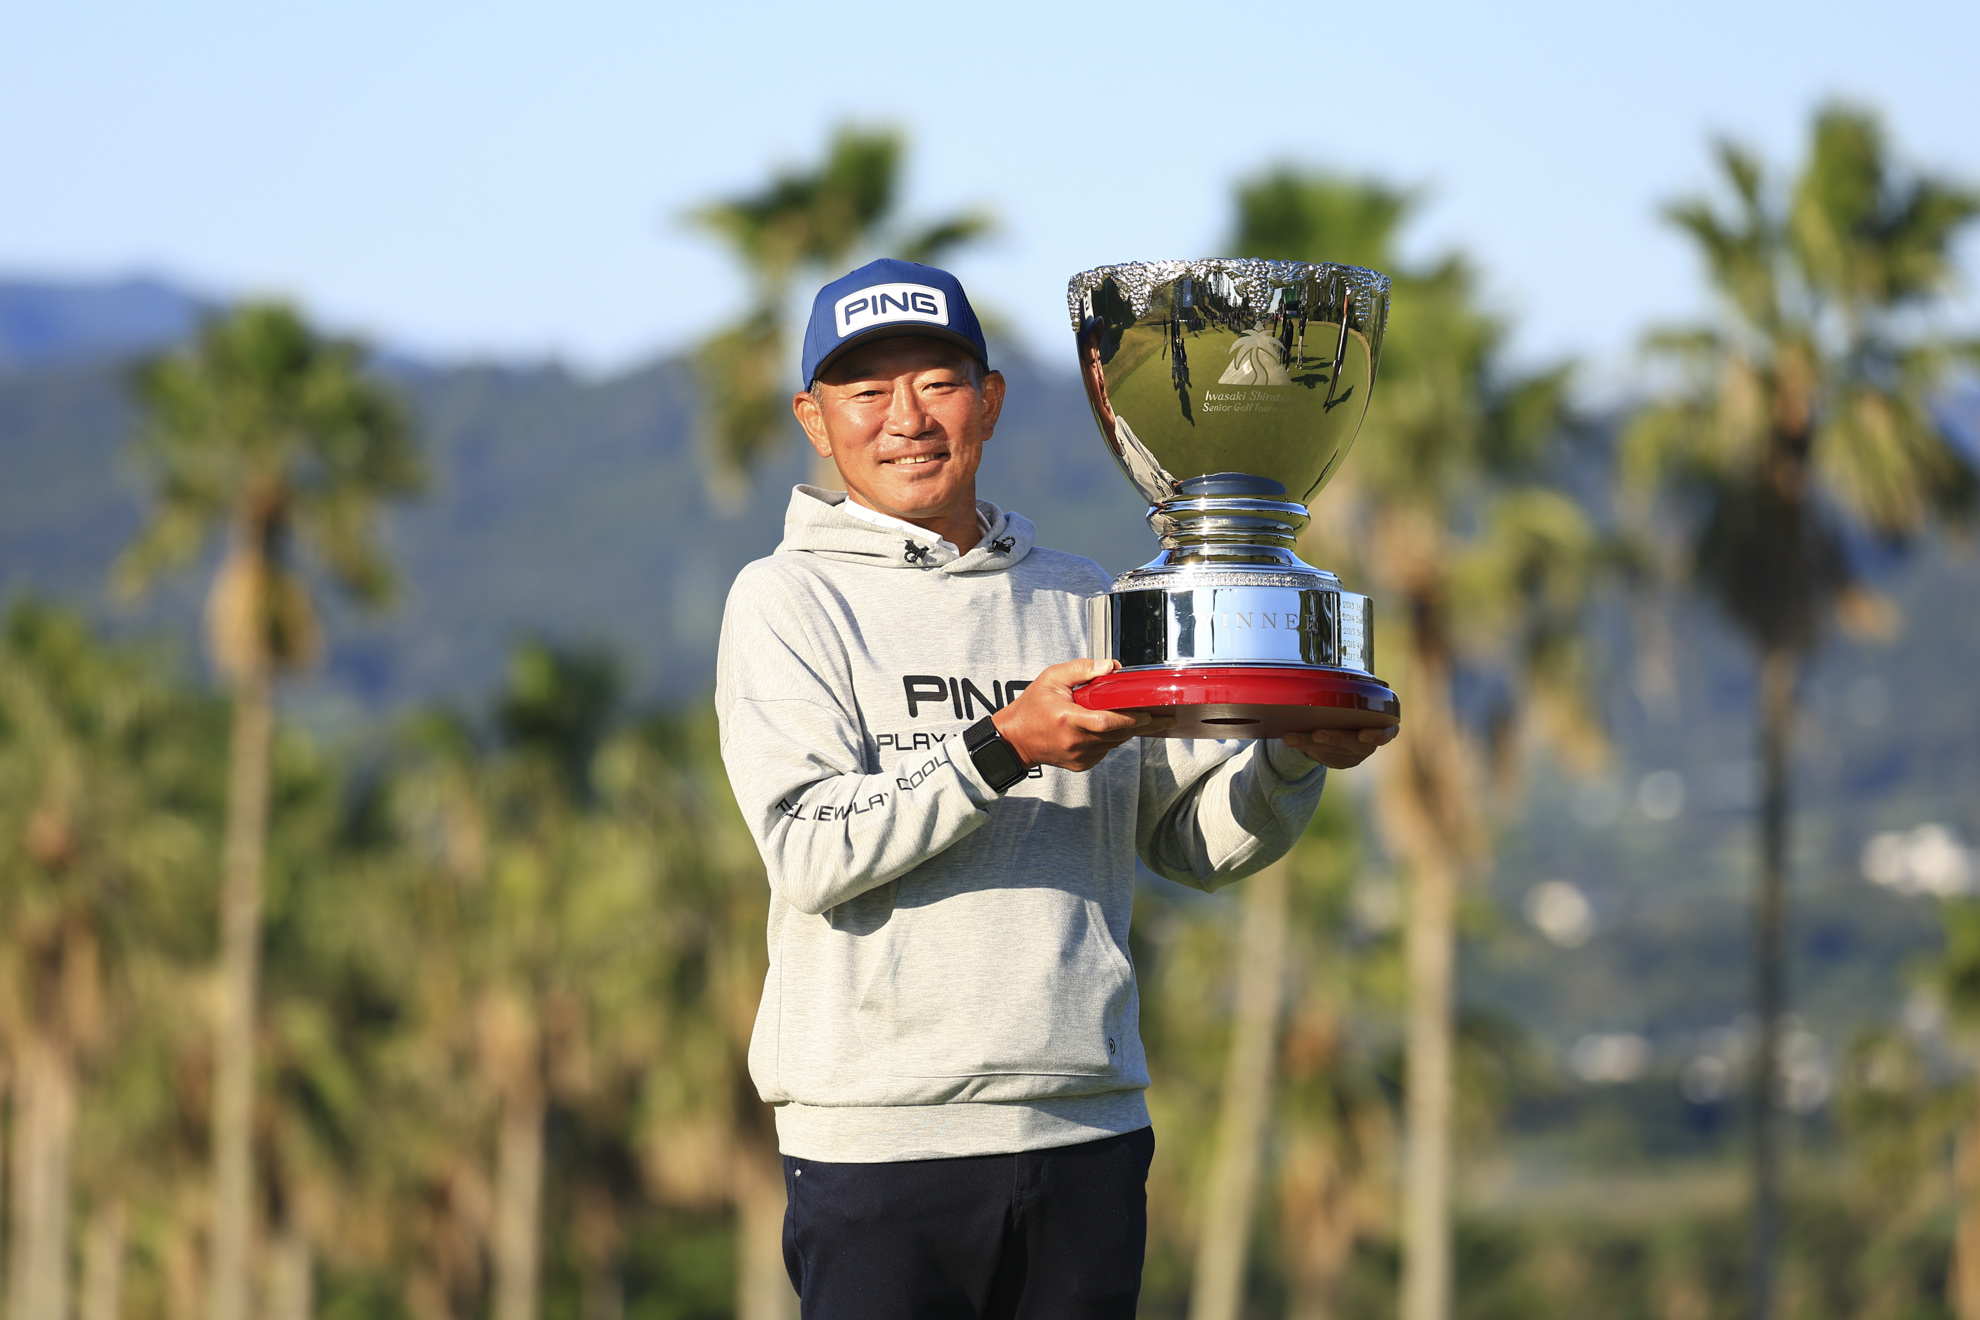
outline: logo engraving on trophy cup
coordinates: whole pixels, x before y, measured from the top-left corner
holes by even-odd
[[[1245,331],[1233,344],[1230,351],[1230,362],[1217,383],[1227,385],[1256,385],[1283,386],[1293,384],[1284,364],[1284,346],[1274,334],[1262,327]]]

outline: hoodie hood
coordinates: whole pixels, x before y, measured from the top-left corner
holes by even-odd
[[[807,552],[842,562],[947,573],[1000,572],[1025,559],[1035,544],[1035,529],[1028,520],[980,499],[976,507],[987,530],[974,548],[960,556],[951,544],[923,529],[893,529],[870,522],[844,511],[847,493],[800,484],[793,489],[779,552]]]

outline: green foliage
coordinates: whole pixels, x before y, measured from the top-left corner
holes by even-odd
[[[1282,167],[1238,186],[1237,205],[1241,217],[1237,245],[1239,253],[1278,259],[1337,262],[1390,272],[1396,238],[1417,198],[1377,180],[1352,180],[1326,175],[1313,175]]]
[[[814,169],[781,169],[761,191],[701,208],[691,217],[701,226],[727,241],[758,278],[771,283],[788,281],[802,265],[837,265],[894,210],[902,143],[897,133],[844,126],[835,133],[824,158]]]
[[[574,798],[588,794],[590,766],[620,698],[616,664],[605,654],[569,650],[534,640],[518,646],[511,657],[508,687],[497,702],[496,723],[507,745],[520,754],[543,761],[559,770],[565,791]]]
[[[1945,950],[1931,971],[1932,985],[1961,1027],[1970,1030],[1980,1025],[1980,903],[1954,899],[1941,905],[1941,919],[1945,937]]]
[[[20,1030],[39,1022],[87,1053],[115,1036],[118,1013],[112,983],[146,971],[129,961],[161,948],[180,955],[204,949],[198,915],[205,898],[199,877],[212,842],[201,818],[214,807],[215,777],[197,745],[216,725],[212,708],[159,680],[156,658],[140,650],[104,648],[79,618],[31,599],[16,603],[0,626],[0,927],[8,934],[0,953],[7,980],[0,1017]]]
[[[205,1047],[192,967],[209,955],[212,902],[211,863],[219,785],[212,748],[222,725],[213,704],[173,684],[153,653],[104,646],[72,615],[28,599],[13,606],[0,629],[0,1066],[36,1055],[67,1076],[81,1094],[71,1175],[82,1203],[97,1207],[116,1201],[154,1212],[173,1208],[199,1158],[183,1103]],[[29,1211],[17,1201],[10,1222],[21,1233]]]

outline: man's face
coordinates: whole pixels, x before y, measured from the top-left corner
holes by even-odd
[[[1004,381],[999,373],[983,371],[959,350],[939,340],[907,337],[881,340],[846,354],[811,391],[794,396],[794,410],[818,454],[833,458],[849,493],[869,508],[911,521],[921,521],[973,502],[983,443],[992,436],[1004,396]]]

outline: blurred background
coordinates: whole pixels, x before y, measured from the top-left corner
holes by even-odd
[[[764,873],[725,788],[708,701],[721,606],[736,570],[775,547],[789,487],[815,470],[789,414],[802,312],[818,284],[878,254],[939,259],[987,312],[1011,395],[979,488],[1115,573],[1153,553],[1140,508],[1098,441],[1073,368],[1064,281],[1106,261],[1230,254],[1374,264],[1398,284],[1381,378],[1357,450],[1320,502],[1304,556],[1378,598],[1378,666],[1411,712],[1400,744],[1332,782],[1319,818],[1286,864],[1214,897],[1144,876],[1134,926],[1158,1138],[1143,1314],[1152,1317],[1980,1317],[1980,1037],[1980,570],[1970,536],[1980,481],[1980,10],[1954,4],[1414,7],[1389,13],[1090,7],[92,4],[0,4],[0,1306],[10,1320],[381,1316],[583,1320],[787,1317],[774,1134],[742,1068],[763,965]]]

